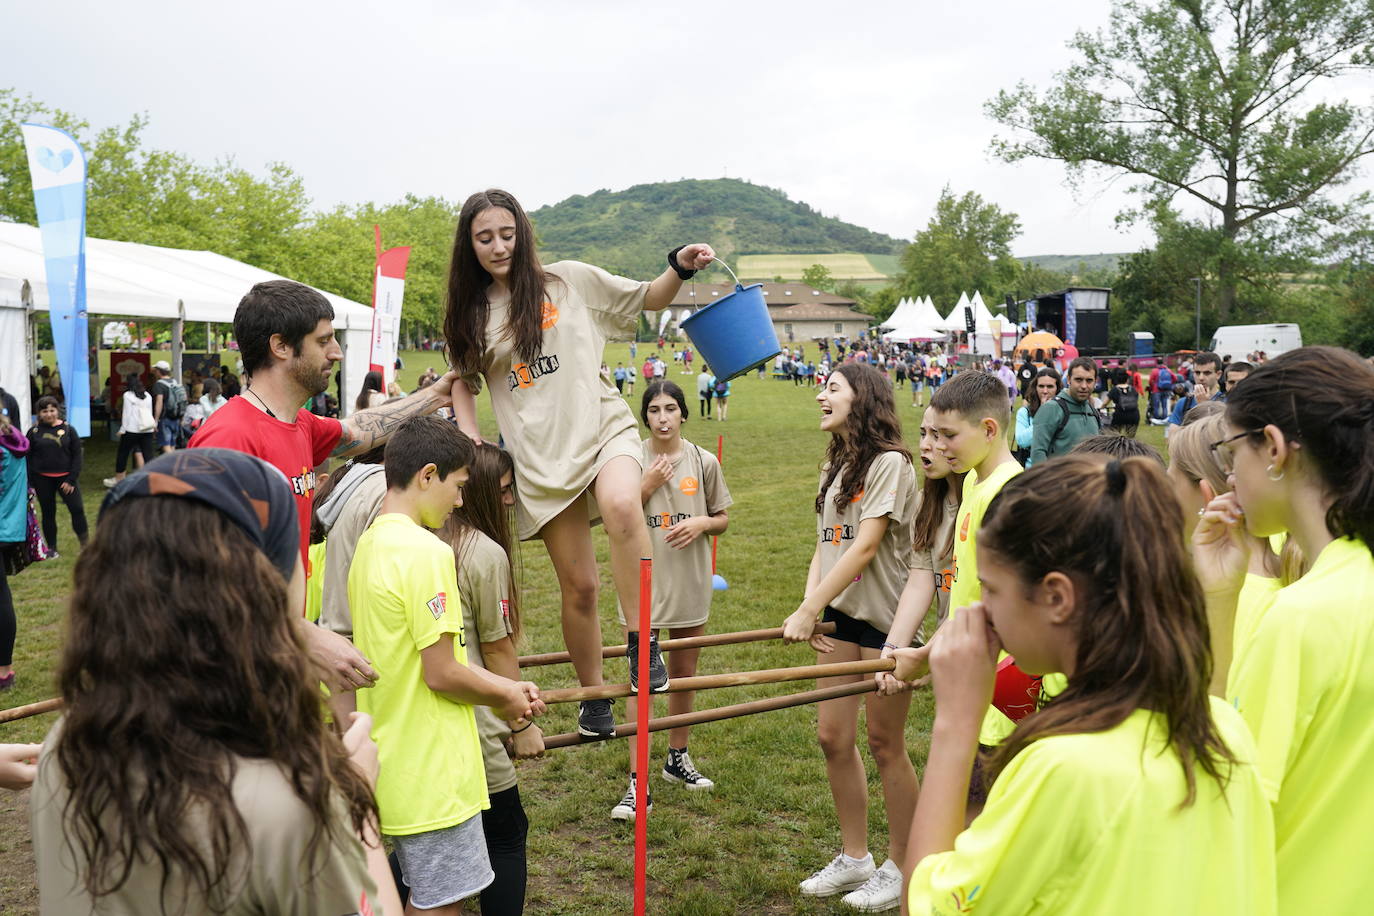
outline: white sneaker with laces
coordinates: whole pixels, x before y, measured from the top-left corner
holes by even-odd
[[[625,796],[612,808],[611,818],[615,820],[634,822],[636,818],[636,781],[632,778]],[[651,813],[653,809],[652,795],[650,792],[646,800],[646,814]]]
[[[845,895],[842,899],[842,903],[861,912],[880,912],[899,908],[902,883],[902,876],[899,868],[891,859],[887,859],[873,874],[863,886]]]
[[[855,890],[866,884],[876,871],[871,854],[867,854],[864,859],[857,862],[847,861],[842,853],[821,869],[799,884],[802,895],[824,897]]]

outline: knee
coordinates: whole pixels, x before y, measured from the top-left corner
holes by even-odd
[[[609,495],[604,499],[598,497],[597,503],[607,530],[608,534],[623,534],[633,531],[636,526],[643,527],[642,507],[637,498],[637,492],[633,495],[618,493]]]
[[[577,575],[562,584],[562,594],[565,605],[579,611],[588,611],[595,613],[598,597],[598,582],[595,576]]]
[[[884,767],[905,757],[907,753],[903,734],[889,735],[871,732],[868,736],[868,746],[876,764],[880,767]]]
[[[838,758],[854,752],[854,737],[847,729],[829,728],[821,727],[818,731],[818,742],[824,755],[828,759]]]

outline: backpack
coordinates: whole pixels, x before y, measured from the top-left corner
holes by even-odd
[[[1071,415],[1066,405],[1062,399],[1056,397],[1053,401],[1060,409],[1062,415],[1050,439],[1049,445],[1053,447],[1053,444],[1062,433],[1066,427]],[[1089,409],[1097,424],[1099,433],[1103,426],[1103,419],[1100,411]]]
[[[164,416],[170,418],[179,418],[184,415],[187,405],[187,396],[183,384],[167,378],[164,382],[168,390],[165,400],[163,411]]]
[[[1161,391],[1167,388],[1172,389],[1173,383],[1173,375],[1167,367],[1161,366],[1159,374],[1157,378],[1157,386]]]
[[[714,389],[715,394],[720,395],[726,395],[728,388],[728,380],[719,379],[715,382]]]

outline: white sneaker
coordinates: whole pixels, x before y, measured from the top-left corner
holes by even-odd
[[[632,776],[626,795],[612,808],[611,815],[612,820],[627,821],[633,823],[636,818],[636,781]],[[646,800],[646,814],[651,813],[653,809],[652,796],[650,792]]]
[[[875,868],[871,854],[867,854],[864,859],[856,863],[847,860],[843,854],[838,855],[827,865],[799,884],[802,894],[809,896],[823,897],[855,890],[865,885],[875,872]]]
[[[863,886],[845,895],[842,899],[842,903],[861,912],[880,912],[899,908],[902,883],[902,875],[899,868],[891,859],[887,859],[882,865]]]

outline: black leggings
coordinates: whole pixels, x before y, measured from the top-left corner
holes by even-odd
[[[12,664],[14,647],[17,633],[17,620],[11,592],[6,575],[0,569],[0,666],[8,666]]]
[[[709,395],[699,398],[699,415],[703,417],[709,417],[711,414],[711,405],[712,397]]]
[[[57,520],[56,497],[60,496],[71,516],[73,530],[79,542],[85,544],[87,537],[87,522],[79,486],[74,483],[71,493],[62,493],[60,488],[65,478],[47,477],[35,474],[31,476],[29,482],[35,491],[40,510],[43,535],[49,546],[56,550],[57,540]]]
[[[124,472],[127,466],[130,455],[137,449],[142,453],[145,465],[154,460],[157,454],[155,444],[155,433],[151,431],[146,433],[124,432],[119,438],[115,469],[116,473]]]
[[[518,786],[489,795],[490,809],[482,812],[481,816],[490,862],[496,878],[480,895],[480,911],[483,916],[521,916],[524,907],[527,879],[526,844],[529,822],[520,800]],[[398,859],[394,851],[389,858],[394,879],[404,905],[408,899],[410,889],[403,883]]]

